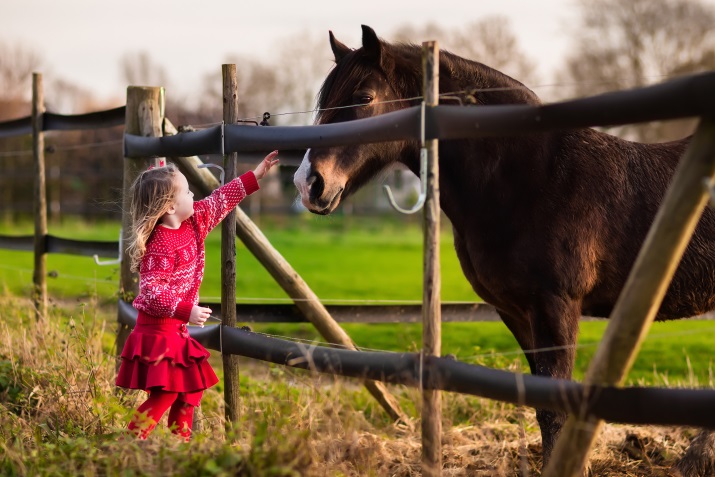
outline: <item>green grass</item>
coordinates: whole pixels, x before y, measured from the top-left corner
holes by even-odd
[[[418,224],[339,218],[312,218],[294,217],[285,224],[265,226],[263,230],[269,241],[294,268],[321,299],[333,302],[349,302],[355,300],[422,300],[422,233]],[[115,297],[118,275],[118,266],[98,267],[90,257],[49,254],[47,258],[47,267],[58,278],[47,280],[50,293],[59,296],[75,296],[95,293],[101,297]],[[241,242],[237,240],[237,301],[261,302],[288,299],[286,294]],[[462,274],[453,248],[450,230],[445,230],[441,241],[442,297],[443,301],[474,301],[476,296]],[[32,281],[32,253],[0,250],[0,282],[5,282],[10,292],[18,294],[27,293]],[[217,227],[206,240],[207,265],[200,295],[204,301],[218,301],[220,296],[220,231]],[[50,234],[73,239],[117,240],[120,224],[102,224],[91,227],[85,224],[71,222],[58,226],[49,226]],[[0,234],[32,234],[32,224],[22,224],[9,228],[0,226]]]
[[[28,301],[0,295],[2,311],[0,350],[0,424],[0,475],[72,476],[77,475],[162,475],[311,476],[414,475],[419,473],[421,435],[419,423],[421,397],[418,390],[401,386],[387,386],[408,416],[409,426],[393,426],[377,403],[358,382],[242,359],[240,375],[240,418],[233,431],[224,433],[222,382],[206,391],[198,418],[202,426],[188,445],[169,435],[164,421],[146,442],[140,442],[123,434],[131,411],[145,398],[142,392],[118,392],[114,385],[115,369],[113,346],[102,338],[112,332],[106,325],[112,321],[94,303],[54,306],[46,323],[37,324]],[[468,468],[476,475],[492,475],[495,467],[504,470],[498,475],[517,475],[524,464],[518,446],[527,448],[529,475],[539,474],[539,432],[533,410],[471,396],[445,392],[442,400],[444,473],[461,475]],[[656,462],[643,462],[623,448],[623,427],[615,435],[606,432],[591,461],[597,475],[654,476],[674,463],[694,434],[692,428],[625,427],[625,431],[644,443],[645,453],[664,457]],[[521,359],[510,354],[477,357],[483,350],[470,342],[472,333],[485,342],[509,349],[511,339],[498,323],[445,323],[447,351],[473,352],[473,362],[490,362],[518,371]],[[348,332],[359,340],[370,339],[385,349],[400,349],[419,339],[417,326],[383,325],[348,325]],[[710,326],[701,321],[691,332],[705,338]],[[603,323],[587,322],[588,332],[602,332]],[[214,368],[222,376],[221,360],[214,356]],[[663,347],[655,341],[653,351],[662,352]],[[298,334],[310,334],[297,328]]]
[[[360,300],[422,300],[422,232],[417,224],[407,225],[400,223],[379,223],[364,220],[346,224],[342,218],[312,218],[305,221],[297,221],[281,228],[266,228],[264,232],[271,243],[287,260],[321,299],[332,302]],[[285,294],[240,242],[237,246],[237,293],[239,300],[255,297],[264,298],[287,298]],[[476,296],[462,274],[453,248],[451,233],[447,231],[442,235],[441,247],[443,279],[442,299],[446,301],[474,301]],[[219,288],[220,274],[217,268],[208,265],[202,293],[206,297]],[[207,254],[214,257],[220,256],[219,235],[214,233],[207,242]]]
[[[417,475],[420,463],[419,390],[398,386],[388,386],[413,424],[408,428],[392,425],[376,402],[358,382],[241,358],[240,421],[232,432],[224,433],[221,356],[213,351],[212,363],[221,381],[205,393],[201,408],[202,429],[189,444],[178,443],[162,426],[144,443],[122,436],[129,414],[143,398],[142,392],[121,393],[115,388],[114,307],[118,277],[116,267],[97,267],[90,258],[49,254],[47,267],[58,276],[48,282],[55,304],[46,323],[37,324],[28,299],[32,278],[32,254],[0,250],[0,314],[0,425],[0,474],[49,476],[94,475],[298,476]],[[416,224],[384,224],[329,218],[310,220],[299,218],[283,224],[263,223],[267,237],[323,299],[334,301],[371,300],[419,300],[421,296],[421,232]],[[523,463],[516,445],[528,445],[530,473],[537,474],[539,430],[532,410],[466,395],[444,393],[443,402],[445,474],[471,469],[474,473],[517,475]],[[686,321],[654,324],[629,377],[629,384],[713,387],[711,352],[715,321]],[[462,361],[515,371],[527,371],[526,362],[513,337],[501,322],[442,324],[442,354],[454,354]],[[343,327],[360,347],[373,350],[414,351],[421,347],[421,326],[417,324],[347,324]],[[238,246],[238,293],[242,300],[265,301],[286,297],[242,246]],[[614,475],[653,476],[654,464],[642,465],[622,452],[623,442],[608,441],[594,457],[592,469],[606,469]],[[475,298],[460,272],[447,230],[442,241],[443,300],[469,301]],[[580,380],[608,323],[604,321],[582,322],[575,378]],[[116,240],[118,225],[67,223],[49,230],[56,235],[77,239]],[[219,233],[213,233],[207,243],[208,264],[202,293],[204,298],[218,296]],[[641,438],[659,453],[658,442],[668,442],[668,448],[676,448],[660,466],[667,469],[693,435],[678,427],[658,436]],[[295,338],[320,340],[310,324],[253,324],[254,330]],[[26,224],[0,233],[30,234],[33,226]]]
[[[119,274],[117,266],[101,267],[95,265],[93,258],[60,254],[47,254],[47,269],[50,274],[48,278],[48,292],[57,299],[98,297],[102,299],[116,299]],[[32,286],[33,253],[28,252],[0,249],[0,281],[9,293],[21,296],[29,296]],[[120,225],[112,223],[89,224],[76,221],[69,221],[61,226],[49,226],[49,233],[60,237],[78,240],[93,240],[114,241],[118,239]],[[30,222],[10,225],[0,225],[0,235],[33,235],[33,226]],[[102,260],[109,260],[106,256]]]
[[[297,216],[279,222],[263,221],[263,231],[273,245],[306,281],[319,297],[327,302],[378,301],[420,301],[422,290],[422,236],[419,224],[338,217]],[[715,321],[679,321],[655,324],[629,376],[629,384],[667,385],[675,382],[693,385],[713,385],[711,351],[715,330]],[[451,353],[464,361],[502,368],[516,365],[527,370],[526,362],[513,337],[502,323],[443,323],[443,354]],[[56,272],[57,278],[50,278],[48,284],[51,296],[63,300],[87,301],[96,296],[101,302],[113,303],[116,298],[118,267],[97,267],[91,258],[52,254],[47,256],[48,270]],[[345,329],[359,346],[375,350],[413,351],[421,347],[421,326],[413,324],[345,324]],[[239,301],[259,303],[288,300],[286,294],[239,241],[237,245],[237,293]],[[32,253],[0,250],[0,282],[10,294],[29,297],[32,279]],[[442,234],[442,301],[475,301],[476,297],[461,273],[453,248],[449,229]],[[218,301],[220,296],[220,230],[214,230],[207,240],[207,268],[201,292],[205,301]],[[116,240],[120,225],[110,223],[90,225],[76,222],[68,222],[60,226],[49,226],[52,234],[77,239]],[[582,322],[575,373],[577,380],[582,377],[606,327],[607,321]],[[252,325],[258,330],[276,335],[320,339],[311,325]],[[0,234],[32,234],[32,224],[21,224],[11,228],[0,228]]]
[[[654,323],[627,378],[627,385],[714,387],[712,344],[715,339],[715,321],[705,320],[681,320]],[[528,364],[515,340],[502,322],[480,322],[476,323],[442,323],[442,355],[453,354],[461,361],[502,369],[528,371]],[[421,326],[416,324],[342,324],[343,328],[359,346],[365,349],[393,351],[415,351],[421,348]],[[582,379],[608,323],[606,320],[581,321],[574,378],[578,380]],[[320,337],[310,324],[262,324],[252,326],[256,331],[320,341]]]

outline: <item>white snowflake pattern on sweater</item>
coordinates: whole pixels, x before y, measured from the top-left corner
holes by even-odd
[[[194,213],[192,217],[183,222],[178,229],[170,229],[159,225],[155,228],[146,245],[146,252],[140,264],[140,290],[132,305],[137,309],[149,315],[159,317],[173,317],[185,322],[189,319],[191,308],[199,302],[199,289],[203,278],[205,262],[204,240],[210,231],[217,225],[247,196],[259,189],[257,181],[253,172],[249,172],[217,189],[208,197],[194,203]]]

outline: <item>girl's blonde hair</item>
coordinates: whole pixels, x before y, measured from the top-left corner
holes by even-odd
[[[158,221],[172,206],[175,196],[175,177],[178,170],[175,165],[171,163],[162,167],[152,168],[141,173],[134,182],[131,188],[132,199],[130,212],[133,220],[133,226],[132,235],[127,248],[131,261],[131,271],[138,272],[141,261],[146,251],[146,244]]]

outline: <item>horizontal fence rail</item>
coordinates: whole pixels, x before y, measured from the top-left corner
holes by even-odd
[[[353,305],[339,304],[327,305],[325,307],[329,314],[339,323],[422,323],[422,305],[397,304],[393,305]],[[236,314],[241,322],[262,323],[306,323],[310,322],[295,304],[254,304],[238,303],[236,307]],[[443,322],[466,322],[501,321],[494,307],[485,303],[446,303],[441,306]],[[221,318],[220,303],[210,303],[206,302],[201,305],[212,309],[212,315],[216,318]]]
[[[125,121],[125,105],[109,110],[76,115],[61,115],[53,113],[44,113],[43,126],[43,131],[58,130],[97,129],[110,127],[123,126]]]
[[[708,115],[715,111],[715,73],[710,72],[680,78],[648,87],[614,92],[542,106],[508,105],[471,107],[444,105],[429,107],[425,114],[425,139],[454,139],[474,137],[516,135],[562,129],[572,129],[597,126],[607,126]],[[261,127],[231,124],[216,126],[197,132],[189,132],[167,137],[147,137],[125,134],[125,157],[178,156],[280,149],[294,149],[404,140],[420,140],[421,107],[413,107],[365,119],[333,124],[310,126],[283,126]]]
[[[65,130],[85,130],[112,127],[124,125],[126,107],[122,106],[113,109],[102,111],[76,115],[63,115],[54,113],[46,112],[42,114],[42,131]],[[25,117],[18,119],[4,122],[0,122],[0,138],[3,138],[28,134],[32,134],[32,117]]]
[[[44,240],[45,244],[44,253],[57,253],[82,256],[92,256],[96,255],[105,257],[110,256],[116,257],[119,250],[119,245],[117,241],[107,241],[77,240],[67,239],[51,235],[46,235]],[[34,235],[27,235],[25,236],[0,236],[0,249],[5,249],[23,251],[34,251]]]
[[[223,126],[214,126],[199,131],[183,132],[172,136],[146,137],[128,134],[124,134],[124,157],[149,157],[153,156],[170,157],[181,157],[196,156],[206,154],[225,154],[223,138],[224,131]],[[258,131],[263,128],[248,126],[254,131]]]
[[[34,235],[25,235],[23,236],[0,236],[0,248],[2,249],[24,251],[34,251]]]
[[[465,363],[448,358],[430,357],[422,362],[419,353],[405,353],[354,351],[297,343],[222,325],[209,325],[202,328],[189,326],[191,336],[209,349],[293,367],[356,378],[462,393],[537,408],[594,416],[612,422],[635,424],[679,425],[715,428],[715,415],[712,411],[712,404],[715,400],[715,390],[701,389],[676,389],[633,387],[624,388],[584,386],[576,382],[525,374],[518,374]],[[123,324],[133,328],[138,313],[131,305],[119,300],[119,320]]]
[[[26,117],[18,119],[2,122],[0,124],[0,138],[4,138],[32,134],[32,124],[31,117]]]

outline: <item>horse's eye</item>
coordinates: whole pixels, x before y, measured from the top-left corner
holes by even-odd
[[[368,104],[372,102],[374,98],[370,94],[361,93],[356,95],[355,99],[357,104]]]

